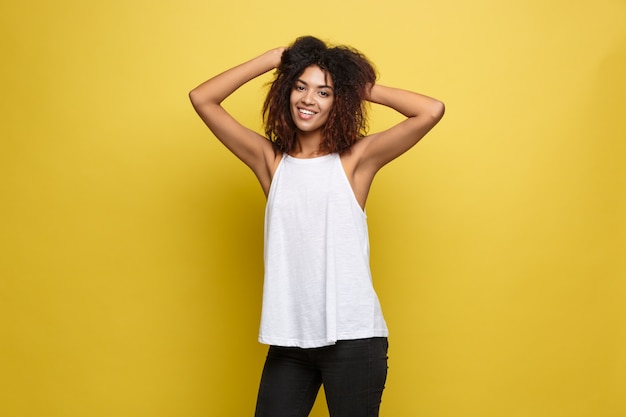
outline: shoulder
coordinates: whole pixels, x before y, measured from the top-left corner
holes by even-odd
[[[284,154],[273,147],[264,150],[263,155],[263,164],[256,167],[253,171],[260,183],[266,197],[267,197],[273,178],[280,163],[284,156]]]
[[[378,169],[374,164],[368,163],[367,158],[363,158],[366,153],[366,149],[371,140],[374,135],[370,135],[360,139],[341,155],[341,162],[345,173],[357,200],[362,208],[364,208],[371,184]]]
[[[363,137],[356,142],[347,150],[341,154],[341,162],[348,177],[353,181],[357,181],[357,178],[370,182],[380,167],[368,162],[370,161],[367,157],[368,153],[368,149],[373,140],[376,138],[377,134],[373,134]]]
[[[374,133],[363,137],[357,140],[351,147],[341,154],[342,163],[347,172],[352,172],[358,169],[360,170],[366,168],[366,160],[367,150],[369,146],[375,139],[378,134]]]

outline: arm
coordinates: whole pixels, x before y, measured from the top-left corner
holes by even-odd
[[[224,72],[212,78],[198,86],[189,93],[190,99],[197,113],[213,133],[227,148],[252,169],[259,179],[264,190],[268,191],[271,178],[270,171],[275,155],[271,142],[254,131],[243,126],[230,115],[221,105],[224,100],[245,83],[275,68],[279,65],[284,48],[276,48]]]
[[[384,131],[363,138],[359,161],[360,168],[367,170],[371,176],[379,169],[411,148],[435,126],[443,116],[445,108],[443,103],[435,99],[417,93],[376,84],[372,86],[368,101],[391,108],[404,115],[406,119],[398,124]]]

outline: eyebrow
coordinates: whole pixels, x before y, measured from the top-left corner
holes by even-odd
[[[333,90],[333,87],[329,85],[318,85],[317,88],[327,88]],[[297,79],[297,82],[299,82],[307,86],[309,86],[310,85],[301,79]]]

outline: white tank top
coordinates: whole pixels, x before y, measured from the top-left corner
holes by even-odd
[[[266,206],[264,246],[265,276],[259,341],[266,344],[307,348],[331,345],[340,340],[387,336],[388,332],[372,282],[369,261],[369,245],[366,215],[359,205],[344,171],[338,153],[309,159],[299,159],[285,155],[276,170],[270,189]]]

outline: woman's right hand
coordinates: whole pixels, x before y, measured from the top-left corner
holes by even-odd
[[[229,114],[221,104],[224,100],[245,83],[263,74],[276,68],[280,65],[284,47],[279,47],[270,50],[252,59],[225,71],[204,82],[192,90],[189,95],[195,110],[204,122],[218,139],[234,154],[253,170],[260,182],[266,195],[269,190],[272,173],[279,155],[275,152],[272,142],[255,131],[244,126]]]
[[[284,47],[279,47],[273,49],[266,52],[265,55],[268,55],[269,58],[273,64],[273,68],[278,68],[281,62],[283,53],[284,52],[286,48]]]

